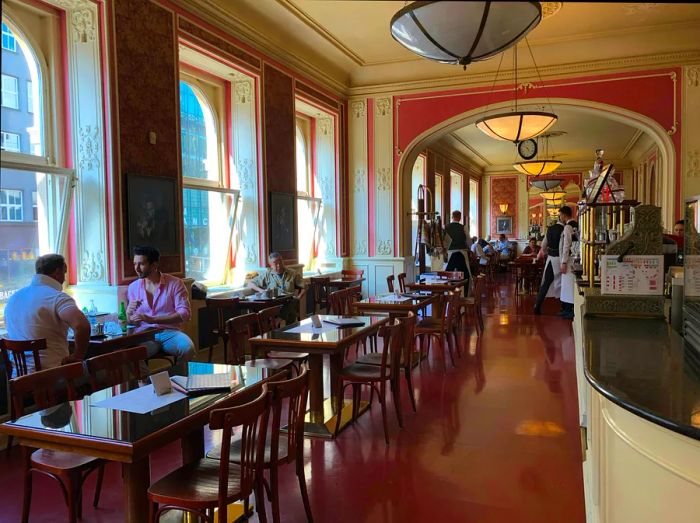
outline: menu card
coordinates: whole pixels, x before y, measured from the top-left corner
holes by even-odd
[[[663,255],[633,255],[625,256],[622,262],[618,261],[618,255],[603,255],[601,259],[602,274],[601,281],[601,294],[608,295],[663,295]]]
[[[684,258],[684,294],[688,297],[700,297],[700,255],[686,255]]]

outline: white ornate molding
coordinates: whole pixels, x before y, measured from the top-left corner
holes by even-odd
[[[247,191],[255,189],[256,185],[256,181],[254,171],[254,162],[249,158],[238,159],[236,163],[236,167],[238,174],[240,190]]]
[[[695,178],[700,177],[700,151],[696,150],[692,150],[687,152],[687,159],[686,163],[687,165],[685,174],[687,178]]]
[[[252,102],[252,82],[251,78],[244,75],[237,75],[234,84],[234,102],[240,104],[247,104]]]
[[[78,162],[80,170],[83,171],[99,169],[101,165],[100,161],[102,148],[101,143],[102,134],[97,126],[86,125],[81,127],[79,133],[79,155]]]
[[[366,105],[364,101],[354,101],[351,105],[351,109],[354,117],[359,118],[366,116]]]
[[[367,191],[367,174],[365,169],[357,169],[355,173],[354,182],[354,192],[359,193],[363,193]]]
[[[383,117],[387,116],[391,114],[391,99],[387,97],[383,98],[377,98],[375,105],[375,111],[377,116]]]
[[[246,258],[245,260],[247,265],[253,265],[257,263],[257,258],[256,254],[255,243],[250,242],[245,244],[246,254]]]
[[[71,23],[74,34],[75,41],[82,43],[94,42],[96,38],[96,23],[94,10],[88,7],[83,9],[77,10],[72,13],[71,19]]]
[[[700,86],[700,66],[697,65],[687,66],[686,73],[687,87],[696,87]]]
[[[393,240],[380,240],[377,244],[376,252],[379,255],[385,256],[393,254]]]
[[[364,240],[358,240],[355,242],[355,246],[353,252],[354,255],[367,255],[368,252],[367,247],[367,241],[363,239]]]
[[[105,258],[103,252],[91,252],[85,249],[82,254],[81,261],[80,280],[83,282],[99,282],[103,280],[104,276]]]
[[[561,10],[563,2],[541,2],[542,16],[543,20],[553,16]]]
[[[326,136],[330,135],[332,130],[332,118],[321,118],[317,120],[318,130],[321,135]]]
[[[390,168],[377,168],[376,189],[379,191],[391,191],[392,187],[392,174]]]

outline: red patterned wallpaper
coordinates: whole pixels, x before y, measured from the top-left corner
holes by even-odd
[[[499,204],[508,203],[508,209],[505,215],[513,217],[513,223],[512,234],[506,236],[509,238],[517,238],[517,216],[518,212],[517,205],[518,176],[495,176],[490,178],[490,212],[491,224],[490,233],[492,238],[497,238],[496,227],[496,218],[503,215],[499,208]]]
[[[118,165],[119,181],[117,194],[121,196],[121,218],[129,215],[126,198],[126,182],[128,174],[152,175],[180,179],[179,172],[178,81],[177,52],[175,36],[175,22],[173,13],[147,1],[139,0],[121,0],[111,3],[114,27],[114,42],[116,83],[113,87],[114,97],[118,111],[113,120],[118,141]],[[121,219],[121,253],[120,282],[135,276],[127,242],[127,219]],[[162,256],[160,265],[164,272],[183,273],[182,255]],[[182,246],[182,229],[180,220],[175,220],[176,236]],[[181,215],[181,191],[177,190],[176,215]],[[156,132],[156,145],[149,144],[150,131]]]

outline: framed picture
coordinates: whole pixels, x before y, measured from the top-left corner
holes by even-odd
[[[170,178],[129,174],[127,178],[128,245],[130,252],[136,246],[152,246],[159,250],[162,255],[179,255],[179,231],[176,217],[179,216],[178,205],[177,180]]]
[[[513,219],[512,216],[500,216],[496,218],[496,230],[497,234],[512,234],[512,223]]]
[[[272,252],[294,251],[297,245],[296,238],[296,214],[295,209],[296,199],[294,194],[290,193],[270,192],[269,219],[269,226],[270,248]]]

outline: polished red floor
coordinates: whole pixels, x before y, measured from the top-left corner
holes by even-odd
[[[573,341],[571,323],[554,316],[556,304],[546,304],[544,316],[533,316],[531,297],[516,307],[513,284],[502,283],[490,291],[485,307],[486,331],[480,339],[468,328],[461,339],[466,353],[444,374],[438,353],[431,355],[432,361],[415,372],[418,412],[414,415],[404,393],[404,429],[399,431],[391,403],[389,407],[391,444],[387,447],[384,443],[378,404],[335,441],[313,440],[306,442],[305,465],[312,508],[316,522],[477,522],[481,523],[534,522],[576,523],[585,521]],[[14,451],[8,460],[0,454],[0,521],[19,522],[22,489],[19,453]],[[84,522],[122,522],[122,485],[119,465],[109,464],[99,510],[85,505]],[[66,520],[64,504],[57,486],[49,480],[36,478],[30,522],[53,522]],[[305,518],[293,466],[281,469],[282,521],[303,522]],[[179,446],[172,445],[153,455],[153,480],[179,465]],[[94,482],[88,482],[86,493],[91,498]]]

